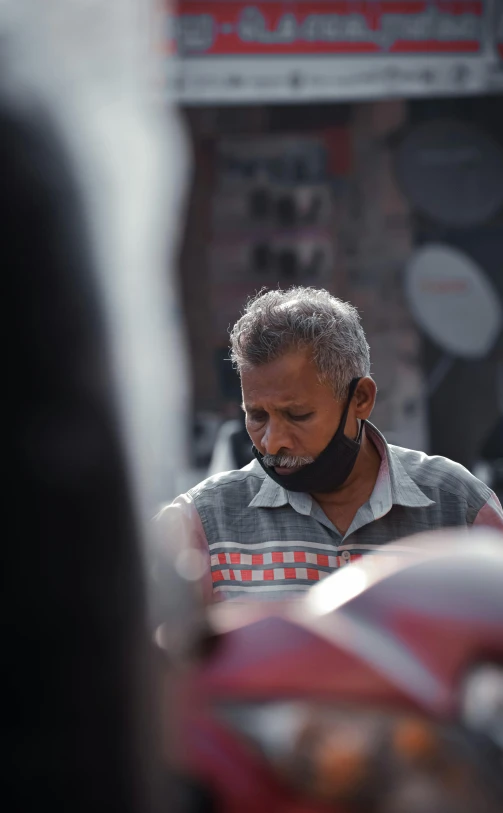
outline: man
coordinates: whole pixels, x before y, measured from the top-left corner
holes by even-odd
[[[231,356],[240,375],[247,430],[253,443],[255,460],[240,470],[211,477],[175,500],[160,516],[168,532],[199,551],[206,564],[204,583],[207,597],[276,598],[304,590],[340,566],[366,553],[380,551],[385,543],[422,531],[454,526],[488,525],[503,531],[503,514],[499,501],[490,489],[455,461],[389,445],[369,420],[376,399],[376,385],[370,375],[369,349],[356,309],[322,290],[298,287],[287,291],[272,290],[251,300],[231,332]]]

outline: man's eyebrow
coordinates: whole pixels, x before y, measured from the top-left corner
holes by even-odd
[[[291,400],[293,401],[287,401],[283,406],[279,407],[279,411],[287,411],[291,409],[297,409],[307,411],[313,411],[314,407],[313,407],[308,404]],[[248,405],[241,403],[241,409],[245,412],[258,411],[262,411],[262,408],[252,404]]]
[[[282,408],[284,409],[288,409],[292,408],[309,410],[313,409],[312,407],[307,404],[303,402],[290,401]]]
[[[262,411],[262,408],[254,405],[252,404],[246,405],[243,403],[241,404],[241,408],[246,414],[246,412],[255,411]]]

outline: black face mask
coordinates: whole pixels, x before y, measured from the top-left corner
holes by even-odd
[[[345,427],[350,404],[360,378],[352,379],[349,390],[348,400],[337,430],[335,434],[329,443],[313,463],[307,464],[297,471],[287,475],[278,475],[273,468],[263,464],[263,455],[253,446],[252,451],[261,466],[272,479],[281,486],[290,491],[312,493],[329,493],[338,489],[347,479],[353,470],[360,449],[364,420],[361,425],[357,440],[353,440],[344,434]]]

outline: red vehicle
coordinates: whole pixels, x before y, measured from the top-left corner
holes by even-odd
[[[299,600],[271,605],[227,603],[211,609],[211,621],[215,635],[210,654],[189,674],[184,674],[176,695],[181,725],[177,738],[178,770],[206,789],[206,801],[197,808],[225,813],[348,813],[496,813],[503,808],[503,539],[488,532],[459,537],[443,532],[418,545],[418,552],[406,557],[391,545],[386,552],[396,555],[369,556],[338,571]]]

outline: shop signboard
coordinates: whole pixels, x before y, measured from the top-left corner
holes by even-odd
[[[340,0],[291,1],[265,0],[181,0],[176,15],[168,18],[166,26],[166,48],[178,54],[177,67],[168,78],[171,94],[188,103],[239,103],[323,100],[350,100],[421,95],[481,93],[503,89],[502,60],[503,42],[500,0]]]

